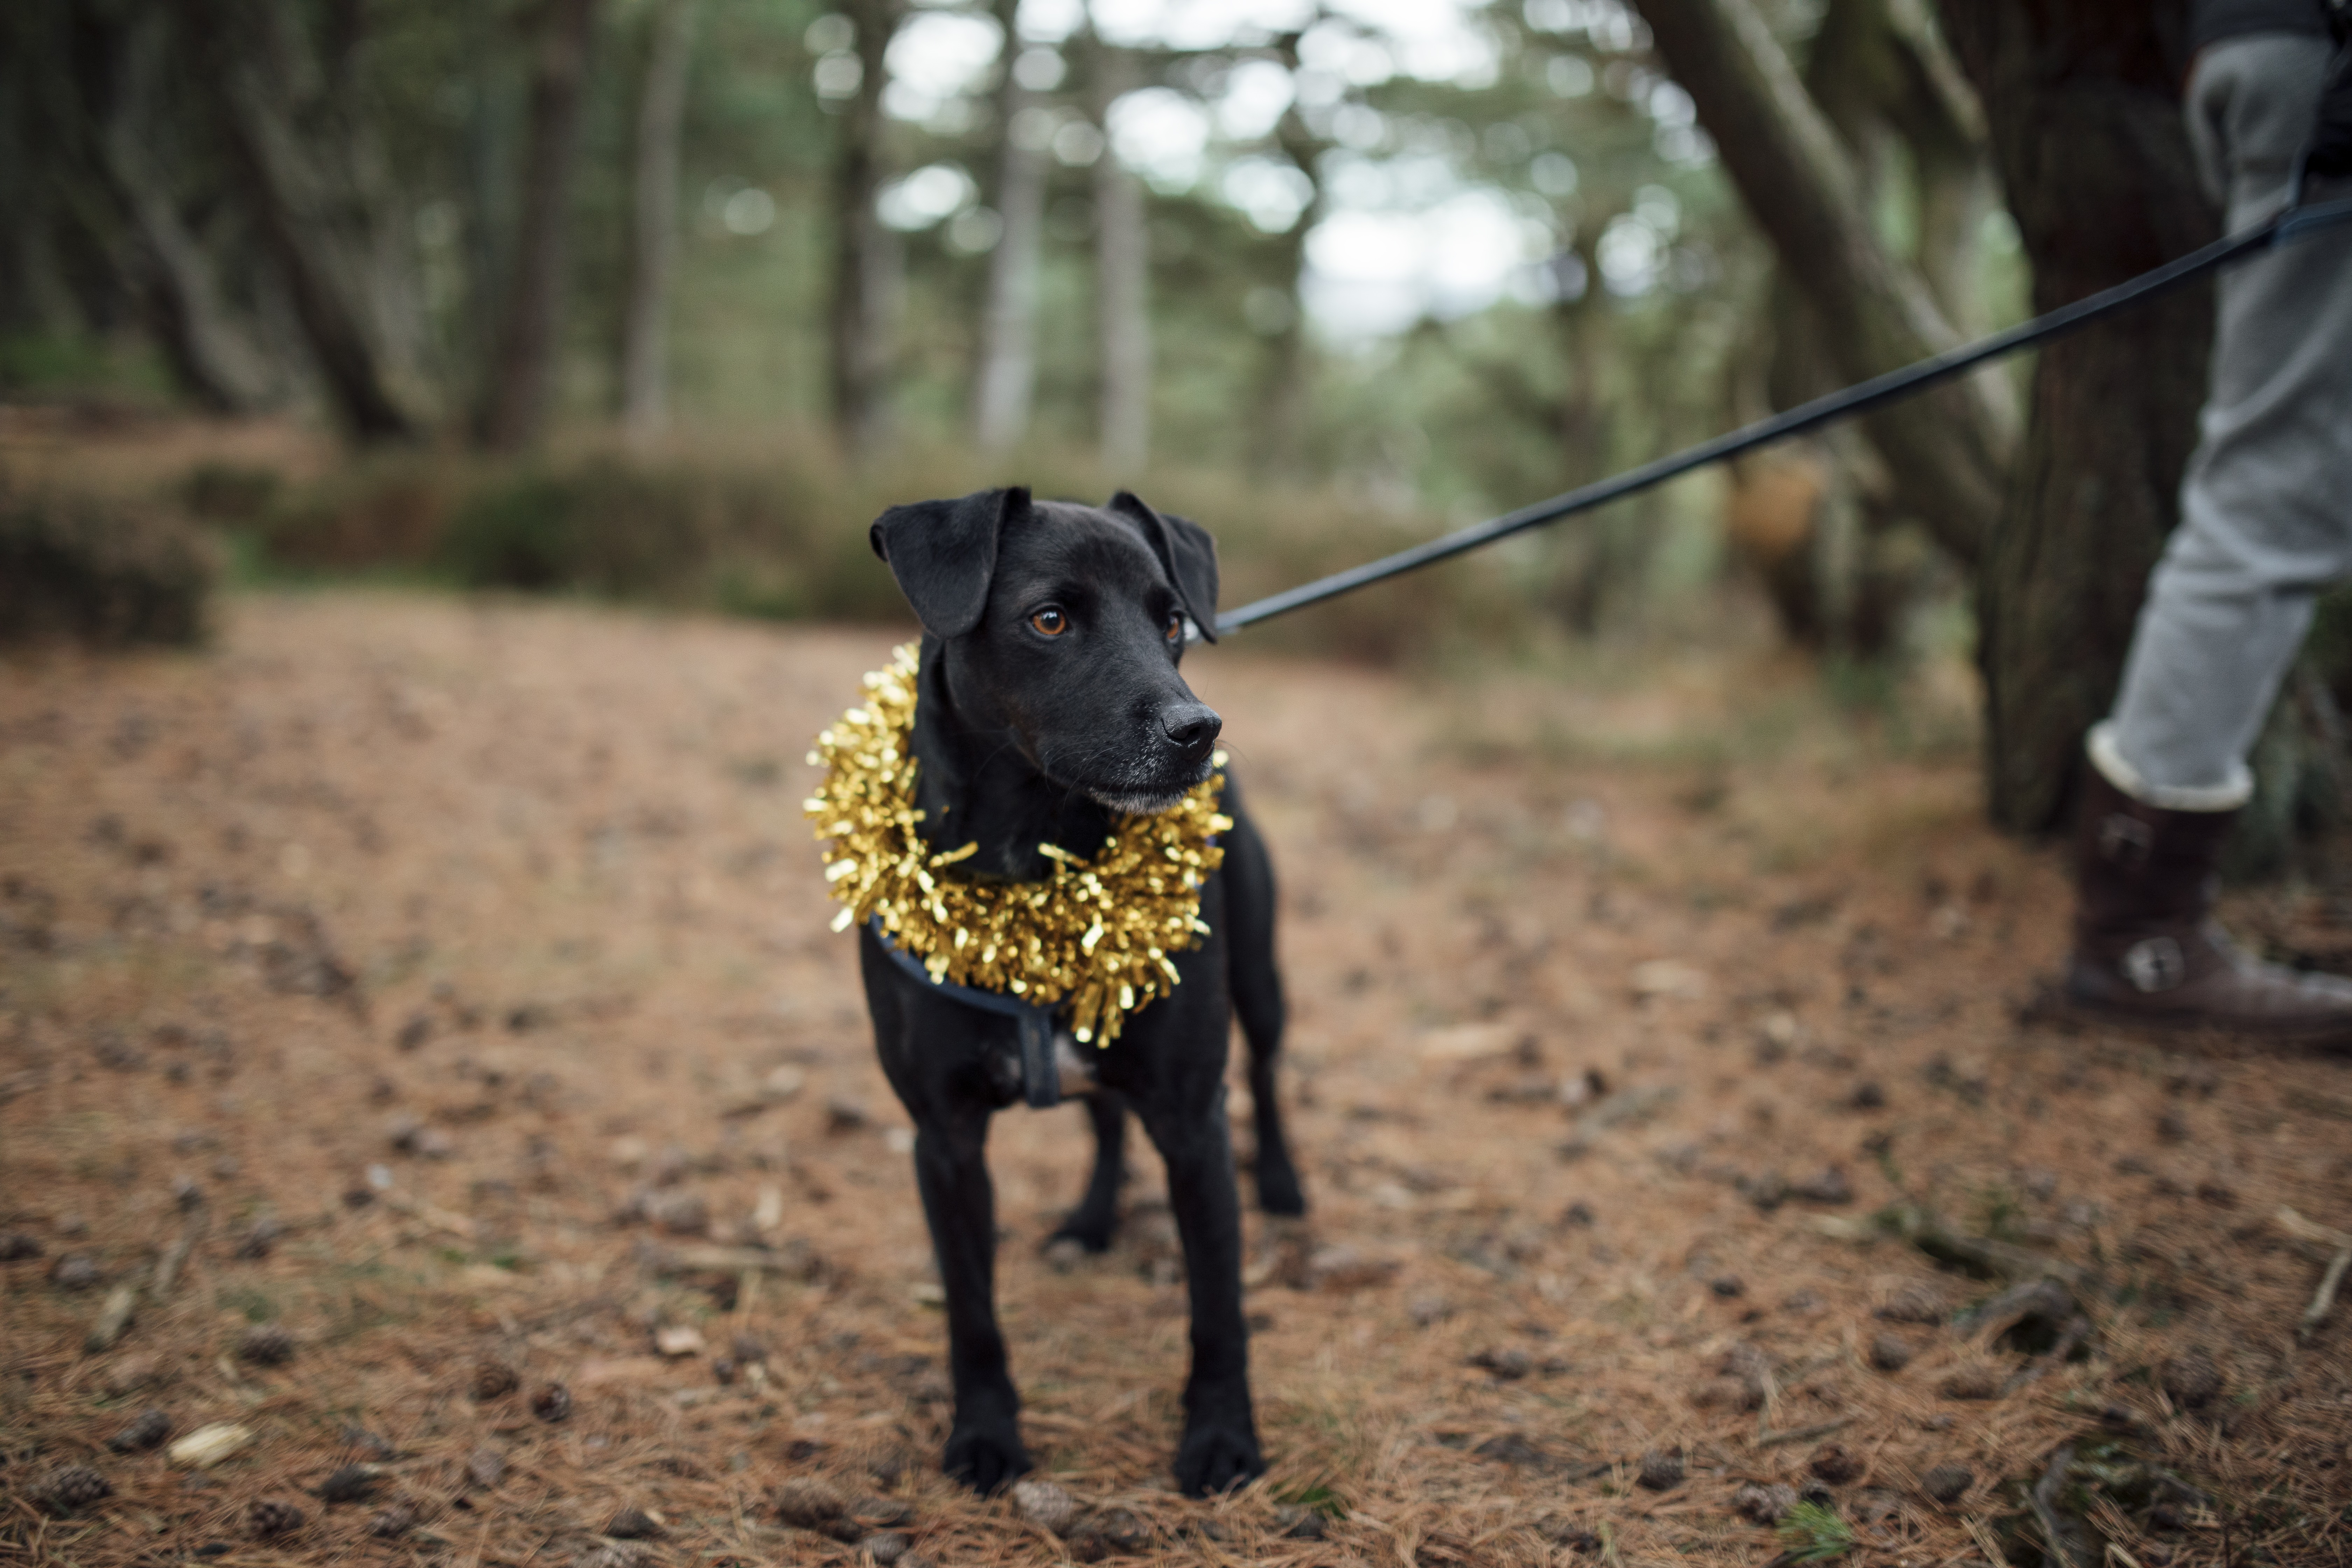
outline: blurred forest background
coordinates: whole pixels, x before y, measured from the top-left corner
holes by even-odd
[[[1123,483],[1220,535],[1232,603],[1576,485],[2121,279],[2211,236],[2179,126],[2181,7],[1834,0],[16,0],[0,13],[0,546],[18,566],[0,622],[187,630],[169,584],[203,577],[203,551],[157,535],[192,517],[251,574],[356,574],[639,598],[785,617],[899,614],[864,531],[882,503],[1009,481],[1093,499]],[[1974,647],[1984,679],[1989,797],[1996,821],[2039,828],[2060,817],[2080,732],[2106,700],[2190,436],[2211,304],[2192,295],[1928,399],[1275,627],[1269,640],[1367,658],[1559,646],[1600,636],[1714,636],[1734,603],[1848,676]],[[2269,821],[2323,816],[2337,749],[2333,616],[2265,753]],[[136,592],[28,572],[90,550]],[[136,443],[201,413],[207,436]]]

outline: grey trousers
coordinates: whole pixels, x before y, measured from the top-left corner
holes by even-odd
[[[2181,810],[2231,810],[2249,798],[2252,782],[2245,760],[2308,628],[2316,595],[2352,574],[2352,234],[2338,227],[2241,264],[2221,274],[2210,392],[2181,489],[2181,520],[2151,578],[2113,714],[2090,734],[2089,755],[2112,784],[2147,805]],[[2328,52],[2325,39],[2258,33],[2217,43],[2200,55],[2188,88],[2188,126],[2202,176],[2233,231],[2269,218],[2285,203],[2291,162],[2311,126]],[[2306,200],[2352,195],[2339,181],[2312,186]]]

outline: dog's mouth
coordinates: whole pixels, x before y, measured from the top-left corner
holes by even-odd
[[[1152,816],[1172,809],[1185,799],[1190,791],[1186,788],[1164,792],[1146,793],[1113,793],[1092,789],[1086,790],[1089,797],[1109,810],[1129,816]]]
[[[1157,815],[1173,808],[1213,773],[1213,762],[1205,756],[1196,763],[1180,763],[1174,768],[1133,767],[1127,777],[1107,780],[1072,781],[1072,787],[1107,809],[1129,816]]]

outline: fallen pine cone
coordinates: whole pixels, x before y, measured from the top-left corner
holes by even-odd
[[[616,1512],[606,1524],[602,1532],[605,1537],[621,1540],[641,1540],[659,1538],[664,1532],[661,1525],[645,1511],[633,1507],[625,1507]]]
[[[2224,1379],[2212,1356],[2201,1347],[2194,1347],[2165,1362],[2159,1371],[2160,1384],[2176,1407],[2186,1410],[2198,1410],[2211,1403],[2223,1388]]]
[[[572,1568],[646,1568],[654,1559],[648,1549],[634,1542],[618,1541],[599,1542],[585,1548],[572,1558]]]
[[[331,1504],[365,1500],[373,1490],[379,1475],[373,1466],[362,1464],[351,1464],[341,1467],[329,1475],[317,1490],[321,1500]]]
[[[113,1489],[104,1475],[89,1466],[65,1466],[51,1472],[40,1486],[37,1494],[44,1508],[53,1513],[68,1513],[110,1496]]]
[[[474,1372],[471,1386],[471,1396],[478,1402],[487,1402],[502,1397],[515,1391],[520,1384],[519,1375],[510,1366],[494,1360],[485,1359],[478,1363]]]
[[[1068,1525],[1077,1510],[1076,1500],[1066,1489],[1049,1481],[1024,1479],[1012,1488],[1012,1500],[1022,1515],[1032,1523],[1058,1535]]]
[[[1915,1282],[1904,1287],[1876,1310],[1874,1315],[1883,1321],[1939,1325],[1947,1321],[1947,1309],[1942,1294],[1927,1284]]]
[[[1150,1531],[1129,1510],[1116,1507],[1083,1515],[1073,1524],[1067,1538],[1069,1554],[1080,1563],[1095,1563],[1113,1554],[1131,1554],[1142,1552],[1150,1543]]]
[[[92,1289],[101,1281],[102,1276],[94,1259],[85,1253],[75,1252],[62,1255],[52,1267],[50,1276],[52,1282],[61,1289],[72,1291],[80,1291]]]
[[[159,1408],[151,1407],[142,1411],[132,1422],[108,1439],[108,1447],[118,1453],[147,1451],[160,1446],[170,1435],[173,1424],[167,1414]]]
[[[542,1387],[531,1399],[532,1414],[542,1422],[554,1423],[564,1421],[572,1412],[572,1398],[566,1385],[560,1383],[551,1383]]]
[[[1944,1397],[1960,1400],[1991,1400],[2000,1397],[2003,1381],[1997,1370],[1982,1364],[1962,1366],[1946,1377],[1939,1385],[1939,1392]]]
[[[1930,1499],[1941,1504],[1948,1505],[1958,1500],[1974,1485],[1975,1476],[1967,1467],[1952,1464],[1943,1464],[1931,1468],[1921,1477],[1921,1489]]]
[[[1279,1536],[1286,1539],[1321,1541],[1325,1536],[1328,1521],[1326,1516],[1316,1509],[1297,1505],[1281,1505],[1275,1511],[1275,1520]]]
[[[1684,1458],[1679,1450],[1646,1452],[1642,1458],[1637,1477],[1638,1484],[1646,1489],[1663,1492],[1679,1486],[1685,1480],[1685,1469]]]
[[[1809,1461],[1809,1468],[1813,1475],[1832,1485],[1845,1484],[1862,1473],[1863,1467],[1861,1460],[1841,1445],[1828,1442],[1817,1449]]]
[[[248,1524],[251,1531],[257,1538],[270,1539],[289,1533],[302,1527],[308,1519],[302,1510],[291,1503],[279,1499],[262,1499],[253,1504],[248,1512]]]
[[[274,1366],[282,1365],[292,1359],[296,1347],[292,1334],[279,1323],[257,1324],[246,1331],[240,1339],[236,1352],[238,1359],[257,1365]]]
[[[343,1426],[341,1436],[345,1447],[377,1461],[390,1460],[395,1452],[391,1444],[380,1435],[355,1424]]]
[[[395,1502],[379,1513],[370,1521],[369,1533],[377,1539],[394,1539],[404,1534],[416,1523],[418,1512],[414,1503],[404,1499]]]
[[[830,1531],[848,1510],[848,1501],[829,1484],[818,1479],[804,1477],[789,1479],[780,1485],[773,1495],[773,1506],[779,1520],[791,1526],[815,1531]]]

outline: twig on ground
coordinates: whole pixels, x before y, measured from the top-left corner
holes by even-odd
[[[1958,1262],[2011,1279],[2053,1279],[2075,1287],[2087,1278],[2086,1271],[2079,1266],[2030,1248],[1957,1230],[1934,1213],[1905,1205],[1891,1217],[1899,1234],[1932,1257]]]
[[[150,1276],[144,1281],[134,1276],[111,1289],[83,1341],[86,1353],[98,1354],[112,1347],[127,1331],[137,1310],[142,1291],[151,1300],[159,1303],[167,1298],[192,1248],[205,1227],[206,1211],[200,1205],[187,1217],[179,1234],[163,1250]]]
[[[2314,1295],[2298,1322],[2297,1338],[2307,1342],[2331,1310],[2347,1269],[2352,1268],[2352,1236],[2305,1218],[2292,1207],[2282,1205],[2274,1212],[2273,1218],[2278,1227],[2326,1258],[2325,1268]]]
[[[2053,1454],[2044,1473],[2029,1494],[2030,1508],[2041,1528],[2050,1555],[2063,1568],[2095,1568],[2087,1551],[2082,1521],[2063,1510],[2062,1496],[2075,1452],[2072,1443],[2062,1444]]]
[[[1993,1568],[2010,1568],[2007,1560],[1981,1519],[1975,1516],[1969,1516],[1963,1521],[1967,1531]]]
[[[670,1271],[796,1274],[808,1270],[811,1262],[805,1255],[793,1251],[703,1244],[686,1244],[652,1249],[649,1255],[662,1271]]]
[[[1751,1447],[1765,1447],[1824,1436],[1854,1424],[1856,1417],[1848,1416],[1810,1426],[1774,1433],[1759,1433],[1751,1442]]]
[[[2274,1220],[2281,1229],[2298,1239],[2314,1245],[2332,1253],[2352,1247],[2352,1236],[2305,1218],[2291,1206],[2282,1205],[2274,1212]]]
[[[160,1302],[168,1297],[194,1246],[207,1226],[207,1211],[199,1206],[188,1218],[179,1234],[159,1258],[150,1289],[152,1298]]]
[[[469,1218],[414,1197],[395,1188],[382,1194],[382,1200],[387,1207],[423,1223],[433,1228],[446,1231],[470,1240],[476,1236],[476,1224]]]
[[[83,1348],[87,1353],[97,1354],[111,1347],[121,1335],[135,1310],[140,1287],[135,1279],[116,1286],[110,1293],[85,1337]]]
[[[2335,1254],[2326,1265],[2314,1297],[2303,1315],[2298,1327],[2298,1339],[2308,1340],[2330,1312],[2348,1267],[2352,1267],[2352,1247],[2347,1247]]]

